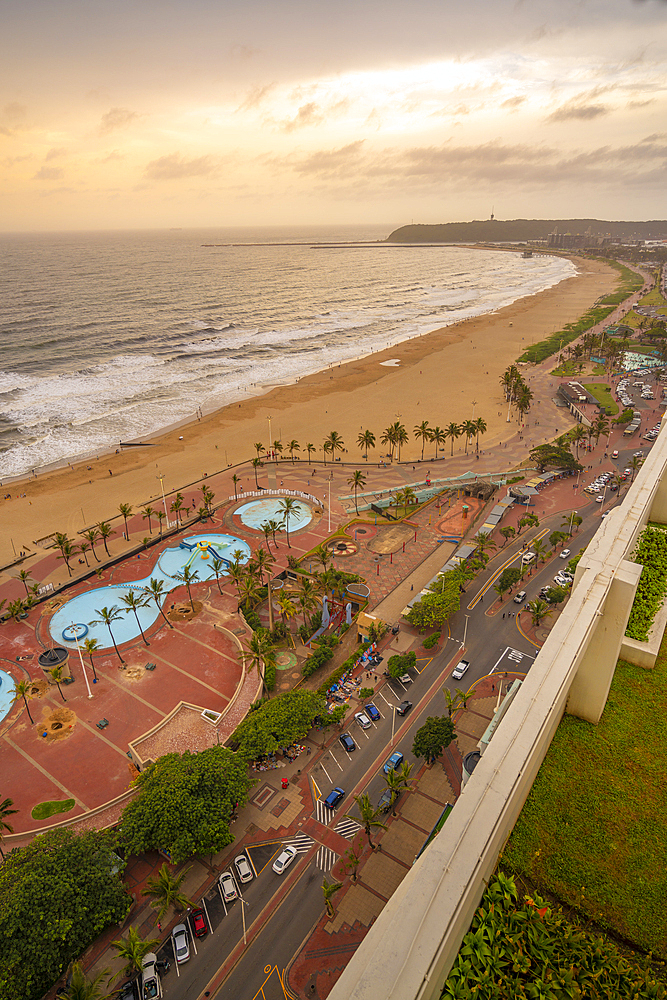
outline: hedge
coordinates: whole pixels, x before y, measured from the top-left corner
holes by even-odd
[[[440,632],[434,632],[424,640],[422,644],[424,649],[431,649],[437,644],[440,637]]]

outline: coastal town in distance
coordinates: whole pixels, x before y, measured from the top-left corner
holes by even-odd
[[[445,242],[503,265],[511,281],[543,254],[564,270],[512,302],[293,378],[264,383],[221,408],[193,413],[164,430],[2,480],[0,727],[2,818],[0,997],[242,998],[447,997],[474,995],[526,995],[545,949],[555,985],[576,965],[583,984],[602,954],[601,996],[663,996],[667,932],[648,881],[661,882],[659,840],[629,834],[662,824],[661,747],[652,747],[651,728],[664,710],[666,554],[661,419],[667,402],[667,223],[545,222],[532,235],[492,219],[449,234],[427,226],[393,231],[386,243],[440,252]],[[502,787],[490,785],[497,808],[479,870],[462,884],[458,922],[429,900],[437,851],[463,848],[456,825],[486,785],[514,773],[490,764],[503,741],[530,744],[515,816],[502,818]],[[601,621],[596,664],[572,668],[538,730],[525,712],[549,656],[568,664],[589,602],[602,597],[602,577],[610,589],[590,627]],[[423,927],[422,957],[385,930],[400,919]],[[483,949],[504,948],[519,935],[526,962],[511,973]],[[393,973],[386,950],[394,949],[405,971]],[[438,969],[429,982],[417,963]],[[628,896],[639,869],[642,889]]]

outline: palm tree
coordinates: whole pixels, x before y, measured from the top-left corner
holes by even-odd
[[[425,443],[431,440],[431,430],[429,426],[428,421],[424,420],[419,425],[415,425],[413,430],[415,438],[417,439],[421,438],[422,442],[421,459],[423,462]]]
[[[387,826],[378,819],[382,815],[381,810],[374,808],[368,794],[365,793],[360,795],[355,795],[354,798],[356,804],[361,818],[361,823],[364,828],[371,850],[375,851],[380,846],[373,843],[371,836],[372,832],[376,829],[381,829],[386,830]],[[345,814],[345,818],[359,821],[358,817],[353,816],[349,814]]]
[[[329,883],[326,877],[323,877],[323,881],[322,888],[324,896],[325,904],[328,916],[332,919],[335,917],[336,913],[331,900],[334,894],[342,888],[342,882],[337,882]]]
[[[69,560],[75,556],[78,550],[76,546],[68,539],[66,539],[61,548],[61,557],[65,560],[70,578],[72,574],[72,572]]]
[[[198,571],[192,571],[189,566],[186,565],[180,574],[173,574],[178,581],[185,584],[187,588],[192,610],[194,613],[194,604],[191,592],[191,584],[199,579],[199,575]]]
[[[317,449],[315,447],[312,443],[307,443],[306,448],[308,455],[308,460],[310,460],[310,454],[316,452]]]
[[[148,606],[149,600],[148,596],[139,592],[130,589],[126,594],[120,596],[120,600],[124,603],[128,610],[133,612],[139,629],[146,646],[150,645],[145,635],[139,619],[138,612],[139,610]]]
[[[15,683],[14,696],[14,700],[17,700],[22,697],[32,725],[34,721],[32,718],[28,704],[28,697],[30,693],[31,686],[31,682],[23,680]]]
[[[357,443],[360,449],[365,449],[365,459],[368,460],[368,448],[375,448],[376,439],[370,430],[366,430],[359,433],[357,440]]]
[[[289,629],[289,623],[292,617],[296,616],[296,608],[287,593],[280,593],[278,597],[278,602],[280,609],[281,615],[285,624],[286,624]]]
[[[297,500],[293,497],[284,497],[279,504],[278,511],[282,516],[285,526],[288,548],[292,548],[289,537],[289,517],[297,508]]]
[[[326,466],[326,454],[332,451],[331,443],[325,440],[322,447],[323,449],[323,461]]]
[[[348,485],[354,488],[355,508],[357,515],[359,514],[358,508],[357,497],[358,488],[365,486],[366,480],[363,474],[360,470],[356,470],[347,480]]]
[[[18,623],[20,617],[26,613],[26,604],[22,599],[18,599],[8,604],[8,611],[11,617]]]
[[[156,877],[149,877],[146,881],[146,886],[142,891],[141,895],[154,897],[151,906],[158,910],[157,917],[160,921],[171,905],[179,912],[189,906],[194,905],[190,899],[182,892],[181,887],[191,867],[183,870],[180,874],[176,875],[169,871],[167,864],[163,863]]]
[[[20,570],[17,578],[15,579],[19,579],[24,585],[26,593],[29,597],[28,581],[32,579],[30,575],[29,571],[24,570]]]
[[[409,439],[407,431],[404,425],[399,422],[401,421],[396,421],[393,425],[393,429],[395,442],[398,448],[398,460],[400,463],[401,453],[401,446],[409,441]]]
[[[462,429],[460,425],[454,422],[450,422],[446,429],[444,433],[446,437],[451,439],[451,453],[450,457],[453,457],[453,446],[454,440],[458,438],[461,434]]]
[[[545,618],[549,617],[554,613],[553,609],[549,607],[549,605],[540,599],[536,599],[526,605],[527,610],[531,613],[533,627],[537,628]]]
[[[632,471],[631,479],[630,480],[630,485],[634,480],[636,472],[640,469],[644,461],[643,457],[635,456],[630,460],[629,465]]]
[[[397,444],[395,426],[393,423],[385,429],[380,440],[383,445],[390,445],[390,461],[393,461],[393,457],[394,449]]]
[[[261,588],[259,581],[249,573],[247,567],[242,570],[242,574],[240,580],[237,585],[240,601],[252,609],[258,604],[261,598],[260,592]]]
[[[441,429],[437,426],[431,429],[431,439],[435,444],[435,450],[434,459],[437,459],[438,448],[446,442],[446,432]]]
[[[149,528],[149,534],[152,534],[151,517],[156,515],[156,510],[149,505],[146,505],[142,510],[142,519],[147,519]]]
[[[124,518],[125,532],[126,539],[130,540],[129,539],[129,535],[127,519],[132,513],[132,507],[131,505],[123,503],[119,505],[119,511]]]
[[[99,531],[97,527],[93,527],[82,533],[83,536],[90,545],[91,549],[96,561],[99,562],[95,549],[95,543],[99,537]]]
[[[387,788],[391,793],[390,805],[393,816],[396,816],[395,808],[395,804],[403,788],[403,784],[398,773],[392,769],[388,774],[383,774],[383,775]]]
[[[477,423],[471,420],[466,420],[462,426],[462,431],[465,437],[465,453],[467,454],[470,441],[474,438],[477,432]]]
[[[256,458],[252,459],[252,464],[254,472],[256,484],[256,489],[259,490],[259,486],[257,476],[257,469],[262,465],[260,458]]]
[[[115,1000],[118,995],[118,988],[112,988],[108,993],[112,978],[110,969],[105,969],[92,979],[88,979],[84,972],[80,962],[76,962],[71,966],[70,981],[65,993],[61,994],[62,1000]]]
[[[163,523],[166,519],[166,513],[161,510],[156,510],[156,518],[158,519],[160,538],[162,538],[163,534]]]
[[[314,609],[318,604],[316,596],[317,589],[313,582],[308,578],[304,578],[297,595],[303,613],[304,621],[304,626],[307,626],[306,614]]]
[[[220,594],[222,595],[222,591],[220,585],[220,576],[224,574],[224,568],[225,564],[220,558],[214,557],[211,562],[211,567],[215,575],[217,586]]]
[[[87,567],[89,567],[89,564],[87,556],[87,552],[90,547],[86,542],[82,542],[79,546],[80,553],[84,556],[85,562]]]
[[[344,442],[343,440],[337,431],[331,431],[326,441],[328,448],[332,455],[332,461],[335,461],[335,455],[336,451],[344,451]]]
[[[275,665],[276,661],[276,652],[269,634],[254,632],[249,643],[250,665],[249,670],[256,668],[261,678],[262,684],[262,692],[264,695],[265,689],[265,673],[267,665]],[[245,662],[245,656],[249,654],[243,653],[244,660]]]
[[[237,474],[233,474],[232,479],[234,486],[234,492],[235,500],[237,499],[238,491],[238,485],[241,480]]]
[[[545,562],[548,550],[546,546],[542,540],[534,540],[531,544],[533,550],[536,554],[536,559]]]
[[[126,974],[136,971],[141,971],[143,960],[147,953],[152,952],[161,944],[158,939],[143,941],[140,937],[135,927],[129,926],[127,937],[111,942],[111,946],[116,949],[120,958],[126,960]]]
[[[278,460],[278,456],[282,453],[283,449],[282,443],[279,439],[275,439],[273,443],[272,447],[275,454],[275,458],[276,464]]]
[[[491,537],[490,533],[478,532],[474,539],[477,545],[477,551],[478,555],[482,555],[486,553],[487,550],[492,551],[497,550],[497,543]]]
[[[115,641],[111,627],[112,622],[122,619],[123,615],[118,606],[114,605],[110,608],[104,607],[101,609],[95,609],[95,613],[100,616],[99,620],[87,623],[90,625],[103,624],[107,626],[115,650],[121,663],[125,662],[121,656]]]
[[[298,441],[294,440],[291,440],[287,447],[291,457],[292,463],[294,466],[294,451],[301,450]]]
[[[84,643],[85,651],[89,658],[95,681],[97,681],[95,666],[93,659],[93,653],[98,650],[98,641],[93,638],[85,638]]]
[[[261,456],[261,452],[265,450],[265,448],[263,444],[259,442],[254,443],[254,447],[256,450],[258,460]]]
[[[417,504],[419,502],[413,488],[408,486],[396,493],[395,500],[397,507],[402,507],[406,511],[407,507],[413,504]]]
[[[202,501],[207,515],[212,515],[212,503],[215,495],[211,489],[205,484],[200,487],[202,495]]]
[[[487,429],[487,425],[483,418],[479,417],[475,422],[476,428],[476,452],[479,453],[479,435],[486,433]]]
[[[112,529],[110,524],[106,522],[100,522],[97,526],[104,545],[105,551],[109,557],[110,553],[108,549],[107,539],[116,532]]]
[[[164,592],[164,581],[155,578],[151,578],[150,583],[145,589],[148,599],[153,600],[164,619],[170,628],[175,628],[169,620],[164,611],[161,602],[167,596]]]
[[[63,694],[60,684],[64,678],[63,673],[65,667],[61,664],[50,669],[49,673],[50,673],[52,680],[56,683],[62,699],[65,703],[66,700]]]
[[[13,800],[9,798],[5,798],[0,804],[0,843],[3,841],[5,832],[14,833],[12,825],[7,822],[6,819],[9,815],[16,814],[18,810],[10,808],[14,804]],[[4,861],[4,854],[0,848],[0,853]]]
[[[177,493],[175,498],[170,505],[170,511],[176,514],[176,519],[177,527],[180,526],[180,515],[184,508],[183,497],[180,493]]]
[[[263,574],[265,570],[269,572],[272,566],[275,562],[275,557],[273,553],[262,548],[256,550],[255,557],[256,571],[259,573],[260,581],[263,585]]]
[[[578,458],[580,444],[586,437],[586,431],[582,424],[578,424],[571,433],[570,441],[575,445],[576,457]]]

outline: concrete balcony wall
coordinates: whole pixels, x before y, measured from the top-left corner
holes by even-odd
[[[621,506],[600,522],[601,526],[578,565],[573,593],[442,830],[402,882],[377,919],[330,994],[330,1000],[437,1000],[499,855],[517,819],[565,709],[597,723],[604,708],[641,570],[629,559],[639,535],[649,519],[667,521],[667,489],[663,489],[667,462],[667,440],[662,433]]]

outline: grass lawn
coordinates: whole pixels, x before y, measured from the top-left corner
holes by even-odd
[[[597,399],[600,404],[606,407],[608,414],[613,415],[617,414],[619,410],[618,404],[614,400],[609,386],[603,383],[582,383],[587,390]]]
[[[655,287],[637,303],[641,306],[651,306],[659,308],[663,308],[667,307],[667,302],[662,294],[657,287]]]
[[[66,812],[72,809],[75,804],[75,800],[70,798],[65,800],[56,800],[43,802],[35,806],[31,813],[32,818],[38,820],[45,819],[62,812]]]
[[[538,891],[547,891],[632,942],[662,958],[667,958],[667,832],[665,818],[667,814],[667,643],[664,639],[654,671],[644,670],[619,661],[604,714],[597,727],[568,715],[564,716],[501,859],[500,866],[528,877]]]

